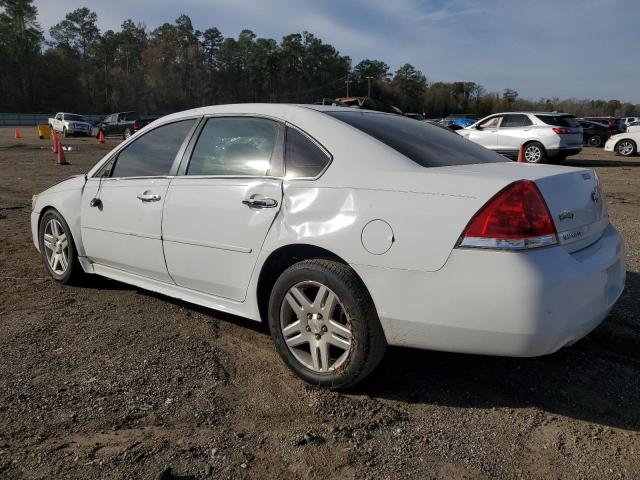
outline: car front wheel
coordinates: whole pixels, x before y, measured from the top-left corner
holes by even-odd
[[[334,389],[346,388],[359,382],[375,369],[383,357],[386,349],[386,341],[371,298],[361,281],[349,266],[330,260],[314,259],[299,262],[285,270],[275,282],[269,301],[269,324],[273,340],[280,355],[288,367],[299,377],[311,384]]]
[[[627,157],[635,155],[637,148],[636,144],[632,140],[624,139],[617,143],[615,149],[619,155]]]
[[[76,249],[70,229],[63,217],[56,210],[49,210],[42,217],[39,224],[39,245],[43,261],[49,273],[55,280],[65,284],[70,282],[76,275],[80,273],[81,268],[78,263]]]

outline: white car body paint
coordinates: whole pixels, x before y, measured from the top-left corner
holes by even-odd
[[[69,135],[79,133],[85,135],[91,135],[92,131],[92,125],[86,121],[75,120],[74,118],[77,114],[72,114],[60,112],[53,117],[48,119],[48,122],[52,129],[61,133],[66,130]],[[72,115],[71,119],[67,116]]]
[[[620,235],[609,223],[604,200],[596,209],[590,195],[599,192],[593,170],[546,165],[526,165],[507,162],[432,168],[421,167],[402,154],[345,123],[324,114],[321,107],[246,104],[208,107],[163,117],[148,126],[145,131],[181,118],[214,115],[260,115],[286,122],[308,133],[334,156],[330,166],[317,179],[193,177],[179,176],[158,179],[102,180],[102,200],[108,189],[121,192],[114,214],[126,217],[100,216],[88,203],[100,187],[100,180],[91,177],[117,152],[140,136],[129,138],[105,157],[86,175],[63,182],[37,196],[32,216],[33,240],[38,248],[38,223],[42,210],[56,208],[69,223],[85,270],[190,302],[261,321],[257,298],[258,278],[268,256],[282,247],[303,244],[324,248],[351,265],[370,292],[389,344],[471,353],[524,356],[548,354],[584,336],[603,320],[624,289],[624,249]],[[560,245],[521,252],[454,247],[471,217],[498,191],[521,178],[534,181],[545,198],[560,238]],[[251,211],[241,201],[255,192],[278,199],[278,208]],[[148,209],[132,199],[151,188],[163,198]],[[366,227],[378,219],[388,224],[394,238],[389,248],[379,253],[390,240],[387,228],[369,231]],[[363,235],[372,234],[370,251],[363,245]],[[559,215],[570,210],[573,216],[560,221]]]
[[[640,130],[636,131],[628,131],[624,133],[613,135],[609,138],[605,144],[604,149],[606,151],[614,151],[617,144],[622,140],[627,139],[631,140],[635,143],[637,151],[640,146]]]

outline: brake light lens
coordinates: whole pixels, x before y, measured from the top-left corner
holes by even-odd
[[[554,129],[552,130],[557,134],[572,134],[573,132],[572,130],[567,128],[561,127],[552,128]]]
[[[133,127],[136,131],[137,130],[140,128],[140,125],[136,122],[134,122]]]
[[[509,185],[499,192],[484,205],[472,218],[461,236],[458,246],[463,247],[469,247],[514,250],[521,250],[542,247],[557,244],[557,234],[549,211],[545,201],[535,183],[529,180],[520,180]]]

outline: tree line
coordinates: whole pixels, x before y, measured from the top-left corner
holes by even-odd
[[[581,116],[640,116],[640,105],[613,100],[543,98],[536,100],[522,99],[515,90],[508,88],[501,92],[489,92],[475,82],[429,82],[424,73],[407,63],[394,72],[381,60],[365,59],[353,66],[351,59],[310,32],[294,33],[284,36],[281,41],[258,37],[252,30],[243,30],[236,38],[224,37],[218,28],[212,27],[202,31],[195,29],[187,14],[153,29],[129,19],[123,22],[119,31],[100,31],[97,25],[97,14],[86,8],[80,8],[66,14],[64,18],[50,29],[48,41],[37,20],[37,10],[32,0],[0,0],[0,112],[43,112],[66,111],[97,113],[131,110],[152,114],[162,114],[204,105],[244,102],[285,102],[308,103],[345,96],[348,90],[350,95],[369,95],[406,112],[424,112],[429,117],[440,117],[453,113],[466,113],[481,116],[498,111],[521,110],[565,111]]]

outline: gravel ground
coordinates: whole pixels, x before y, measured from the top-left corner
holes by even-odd
[[[93,276],[81,286],[63,287],[50,280],[31,242],[29,220],[31,195],[70,175],[85,171],[118,142],[112,139],[99,146],[94,139],[69,139],[68,166],[55,166],[48,142],[38,140],[31,128],[21,130],[25,138],[14,141],[12,128],[0,130],[0,478],[182,478],[392,478],[640,478],[640,157],[626,160],[589,148],[566,163],[596,168],[609,200],[612,221],[621,231],[627,244],[627,291],[604,324],[582,341],[551,356],[532,359],[495,358],[392,348],[381,366],[366,382],[346,393],[327,392],[305,386],[288,372],[272,347],[268,334],[260,325]]]

